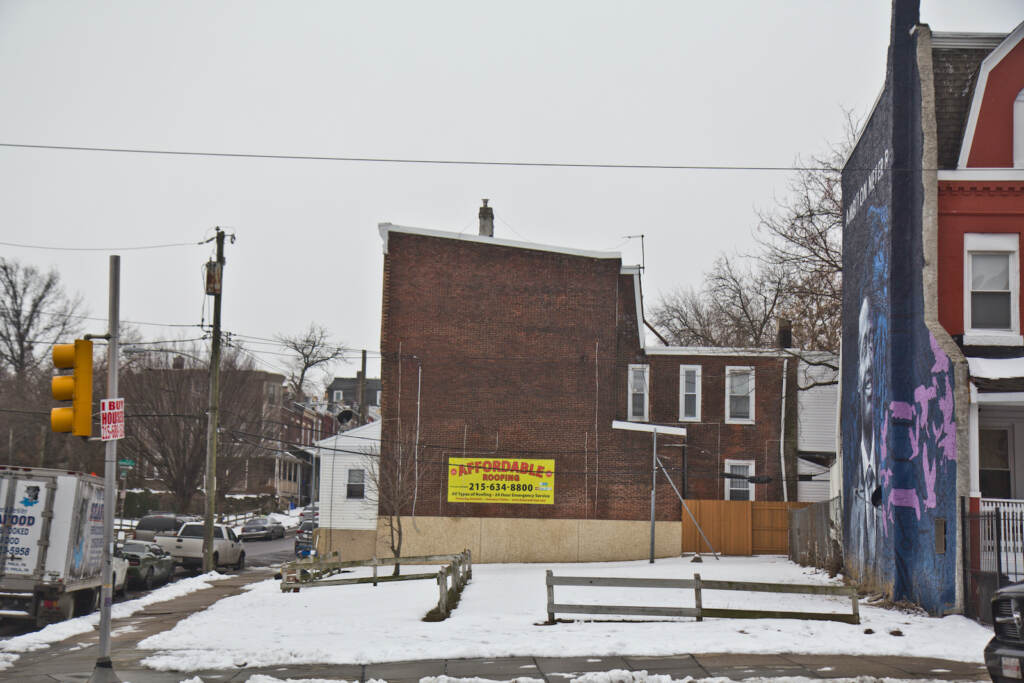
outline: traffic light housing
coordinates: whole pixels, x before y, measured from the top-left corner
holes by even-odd
[[[54,367],[60,369],[72,369],[72,373],[57,375],[52,378],[51,388],[53,397],[60,401],[70,401],[72,405],[51,409],[51,429],[56,432],[70,432],[76,436],[91,437],[92,419],[92,385],[93,343],[88,340],[75,340],[73,344],[57,344],[53,346],[52,356]]]

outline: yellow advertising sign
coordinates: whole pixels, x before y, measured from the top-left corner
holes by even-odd
[[[538,504],[554,504],[554,459],[482,459],[478,457],[449,457],[448,502]]]

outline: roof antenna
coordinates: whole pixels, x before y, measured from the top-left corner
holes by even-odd
[[[634,239],[639,238],[641,242],[642,261],[641,266],[641,271],[645,270],[645,257],[644,240],[645,234],[638,234],[636,235],[631,235],[623,236],[624,239]]]

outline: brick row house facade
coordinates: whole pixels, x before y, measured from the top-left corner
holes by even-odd
[[[914,601],[934,613],[963,612],[985,615],[988,594],[1000,581],[1024,579],[1024,563],[1018,542],[1000,559],[992,556],[994,526],[971,521],[987,510],[1024,511],[1024,339],[1021,332],[1021,240],[1024,233],[1024,23],[1007,34],[934,33],[920,21],[917,0],[894,0],[886,83],[843,171],[844,243],[842,402],[845,569],[853,579],[894,599]]]
[[[484,207],[478,236],[381,224],[384,264],[381,352],[382,411],[381,460],[381,484],[408,489],[389,510],[381,504],[381,538],[386,518],[399,512],[404,521],[403,555],[472,549],[478,561],[580,561],[640,558],[648,555],[655,428],[659,469],[655,485],[656,555],[668,556],[680,553],[682,508],[676,491],[687,497],[741,500],[795,500],[797,475],[796,426],[797,360],[789,350],[648,347],[642,309],[641,268],[623,264],[619,253],[581,251],[494,238]],[[532,492],[516,491],[526,482]]]

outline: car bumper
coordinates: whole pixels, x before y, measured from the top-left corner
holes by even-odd
[[[1021,680],[1024,669],[1024,643],[1010,643],[993,638],[985,648],[984,655],[986,666],[993,681],[1008,681]]]
[[[271,531],[263,531],[259,532],[244,532],[240,534],[240,539],[245,540],[263,539],[265,540],[270,539],[274,536]]]

